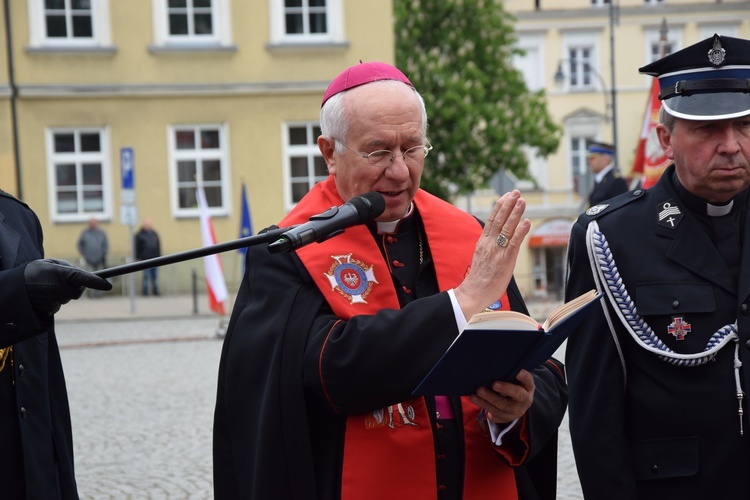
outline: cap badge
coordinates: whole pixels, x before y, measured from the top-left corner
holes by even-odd
[[[681,220],[683,215],[678,206],[672,204],[670,200],[664,203],[659,205],[658,221],[658,225],[671,229],[675,229]]]
[[[721,65],[724,61],[726,56],[726,51],[721,45],[720,38],[715,36],[713,43],[713,47],[708,53],[708,58],[709,62],[715,66]]]
[[[351,304],[360,303],[366,303],[365,299],[371,291],[373,284],[378,282],[375,278],[372,265],[368,266],[361,261],[352,258],[352,253],[346,255],[330,256],[334,261],[329,270],[329,272],[324,274],[328,279],[332,289],[337,291],[343,296],[349,300]]]
[[[686,335],[691,331],[691,327],[690,323],[685,322],[683,317],[675,317],[670,325],[668,325],[668,333],[676,338],[676,340],[680,341],[684,340]]]
[[[610,204],[600,204],[592,207],[588,209],[585,213],[590,216],[596,215],[600,213],[606,209],[609,205]]]

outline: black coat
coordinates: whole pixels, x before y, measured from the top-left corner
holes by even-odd
[[[458,334],[451,302],[446,292],[422,297],[398,310],[384,310],[373,316],[355,316],[343,324],[335,317],[296,254],[270,254],[264,245],[250,247],[246,260],[246,273],[238,293],[221,356],[214,428],[214,482],[216,499],[270,500],[275,499],[334,499],[339,497],[343,440],[347,413],[363,413],[367,409],[412,399],[411,392]],[[530,463],[515,472],[522,498],[554,499],[556,490],[557,428],[566,408],[567,392],[559,367],[545,366],[535,370],[536,391],[533,405],[528,414],[531,437]],[[318,345],[331,328],[342,329],[333,336],[349,339],[335,357],[361,370],[349,369],[351,379],[335,381],[338,389],[352,393],[343,400],[347,406],[334,411],[322,396],[317,361],[324,346]],[[431,261],[425,261],[425,270],[418,275],[416,289],[436,287]],[[513,309],[527,311],[514,283],[508,292]],[[390,333],[391,340],[401,344],[398,349],[388,349],[381,339]],[[379,386],[378,394],[359,388]],[[373,366],[372,359],[384,361]]]
[[[656,186],[648,190],[636,190],[609,201],[609,207],[595,215],[581,215],[573,227],[569,249],[569,278],[565,297],[573,297],[595,287],[585,241],[587,226],[594,220],[606,238],[622,283],[640,316],[667,348],[681,354],[702,353],[710,337],[724,326],[738,321],[739,343],[731,342],[720,350],[713,361],[694,367],[672,365],[640,345],[629,333],[609,300],[603,302],[613,325],[612,332],[602,308],[598,308],[567,341],[566,364],[570,392],[569,409],[571,434],[577,466],[585,498],[662,499],[750,498],[750,434],[747,399],[743,402],[744,435],[740,435],[740,419],[735,385],[734,352],[737,345],[742,366],[739,374],[743,390],[747,392],[750,380],[750,252],[745,251],[738,280],[739,288],[708,233],[677,193],[669,167]],[[683,341],[668,333],[670,328],[682,322],[691,326]],[[743,249],[750,249],[750,230],[745,226]],[[616,284],[618,277],[610,267],[606,271]]]
[[[589,205],[592,207],[618,195],[626,192],[628,188],[626,181],[618,174],[614,170],[610,170],[602,179],[599,183],[595,183],[589,196]]]
[[[52,320],[39,319],[33,311],[25,290],[23,273],[26,263],[43,257],[41,226],[37,216],[24,204],[0,190],[0,347],[13,346],[13,364],[9,360],[0,375],[0,423],[2,427],[0,455],[0,495],[4,498],[22,498],[18,495],[25,487],[25,499],[78,499],[74,474],[71,426],[67,394],[59,351]]]

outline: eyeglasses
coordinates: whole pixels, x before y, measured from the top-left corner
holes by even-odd
[[[389,150],[379,150],[369,153],[364,153],[354,150],[338,139],[334,139],[346,148],[358,155],[368,160],[371,165],[384,169],[390,166],[397,157],[403,157],[405,162],[415,162],[425,158],[433,147],[428,141],[423,145],[416,146],[408,149],[401,154],[394,154]]]

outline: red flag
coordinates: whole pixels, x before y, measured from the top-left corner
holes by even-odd
[[[221,264],[218,254],[213,254],[204,257],[204,267],[206,276],[209,305],[210,309],[223,316],[225,314],[224,305],[228,295]],[[202,186],[198,186],[196,194],[199,212],[202,242],[203,247],[211,246],[216,244],[216,239],[207,204]]]
[[[648,104],[644,117],[644,122],[631,174],[641,174],[641,187],[648,188],[656,184],[666,167],[671,163],[666,156],[659,142],[656,132],[656,127],[659,122],[659,112],[661,105],[658,95],[659,91],[658,81],[654,79],[652,83]]]

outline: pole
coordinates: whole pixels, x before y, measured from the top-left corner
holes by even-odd
[[[612,125],[613,143],[615,150],[613,160],[615,170],[619,169],[619,162],[618,131],[617,127],[618,123],[617,116],[616,97],[615,60],[615,52],[614,29],[616,13],[615,12],[615,0],[610,0],[609,4],[610,36],[610,59],[611,81],[611,95],[612,117]]]
[[[287,227],[267,231],[267,232],[257,235],[186,251],[152,258],[96,271],[93,273],[103,278],[108,278],[122,275],[154,267],[170,264],[245,247],[267,242],[276,239],[291,228]]]

